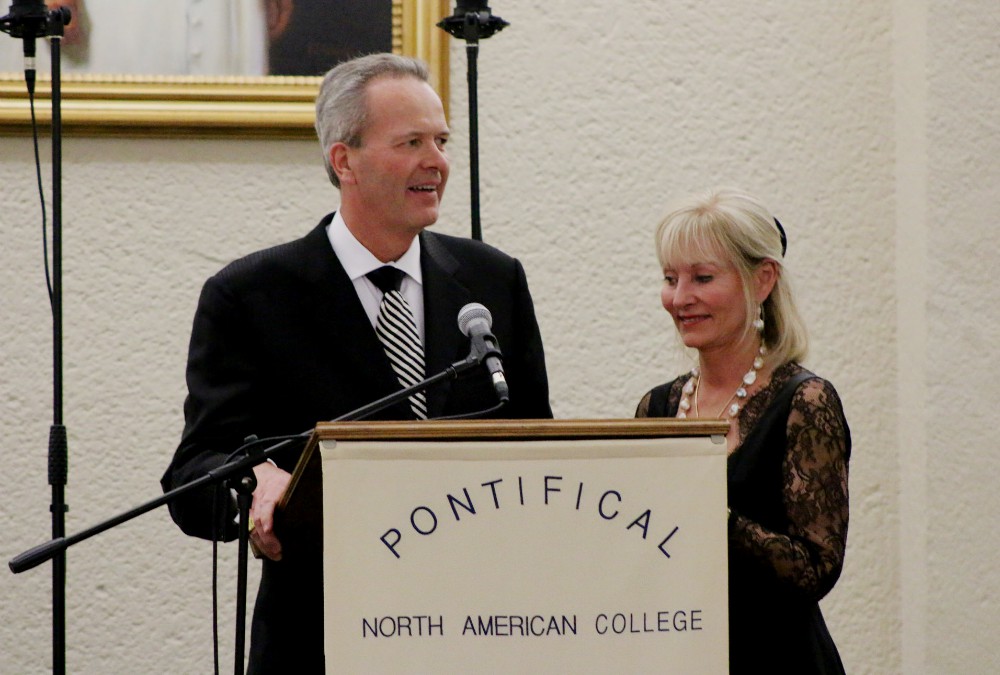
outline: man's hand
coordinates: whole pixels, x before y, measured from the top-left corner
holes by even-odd
[[[279,561],[282,556],[282,547],[274,532],[274,516],[275,506],[289,483],[292,475],[267,461],[252,468],[257,481],[257,486],[253,493],[253,499],[250,511],[250,522],[252,526],[250,533],[250,541],[261,554],[272,560]]]

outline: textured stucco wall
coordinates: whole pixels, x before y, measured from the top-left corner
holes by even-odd
[[[1000,549],[1000,534],[989,516],[1000,512],[1000,458],[995,442],[997,382],[1000,378],[1000,288],[996,278],[1000,221],[1000,116],[997,112],[1000,75],[1000,15],[985,4],[970,2],[958,8],[942,3],[930,3],[928,13],[928,90],[926,108],[928,173],[926,210],[927,372],[927,574],[926,639],[929,672],[994,672],[1000,669],[1000,658],[991,638],[1000,626],[1000,568],[995,557]]]
[[[512,26],[481,45],[479,73],[483,238],[522,259],[529,275],[549,359],[554,409],[558,417],[628,417],[644,391],[687,367],[658,299],[659,278],[650,233],[669,198],[704,186],[736,183],[758,194],[773,207],[790,233],[788,263],[813,339],[810,366],[838,385],[854,432],[851,528],[845,574],[823,606],[850,673],[997,671],[992,637],[1000,626],[995,529],[997,458],[988,439],[997,392],[997,286],[991,277],[998,197],[997,46],[1000,18],[978,2],[703,2],[699,3],[495,0],[490,6]],[[70,138],[64,146],[65,407],[70,436],[70,534],[158,495],[158,479],[181,433],[185,344],[202,280],[237,255],[300,235],[337,204],[313,142]],[[209,671],[211,545],[184,538],[161,509],[74,547],[69,556],[67,653],[70,673]],[[46,540],[49,527],[46,446],[51,413],[51,321],[44,284],[38,208],[29,138],[0,138],[0,229],[0,433],[5,478],[0,497],[0,559]],[[46,566],[18,576],[0,572],[0,673],[42,672],[50,667],[50,574]],[[452,50],[453,170],[440,230],[468,233],[468,157],[464,48]],[[231,663],[235,549],[225,545],[221,557],[222,669]]]

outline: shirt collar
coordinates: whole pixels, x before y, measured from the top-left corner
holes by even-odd
[[[357,240],[348,228],[340,212],[337,211],[327,229],[328,238],[334,251],[351,280],[354,281],[385,265]],[[402,270],[417,283],[422,285],[422,275],[420,261],[420,237],[414,237],[411,246],[399,259],[389,264]]]

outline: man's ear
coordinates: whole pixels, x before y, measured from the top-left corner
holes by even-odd
[[[346,144],[338,142],[333,144],[330,149],[330,153],[329,157],[330,163],[341,184],[354,184],[356,180],[351,167],[351,150]]]

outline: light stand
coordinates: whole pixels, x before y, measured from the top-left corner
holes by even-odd
[[[37,38],[51,37],[52,145],[53,214],[52,219],[52,270],[51,305],[53,316],[53,422],[50,428],[48,473],[52,496],[50,507],[53,539],[63,538],[65,530],[65,514],[68,508],[65,502],[65,488],[68,471],[67,433],[63,421],[62,335],[61,148],[61,92],[60,47],[65,25],[70,24],[71,16],[69,8],[61,8],[49,11],[41,0],[13,0],[8,14],[0,19],[0,30],[24,41],[26,85],[33,104],[35,81],[35,42]],[[62,675],[65,671],[65,597],[66,565],[64,552],[59,552],[53,559],[53,674]]]
[[[510,24],[498,17],[492,15],[486,0],[456,0],[456,6],[453,15],[440,21],[437,26],[455,37],[466,41],[469,112],[470,154],[471,209],[472,238],[482,242],[480,218],[478,144],[478,126],[477,61],[479,40],[488,38]]]

